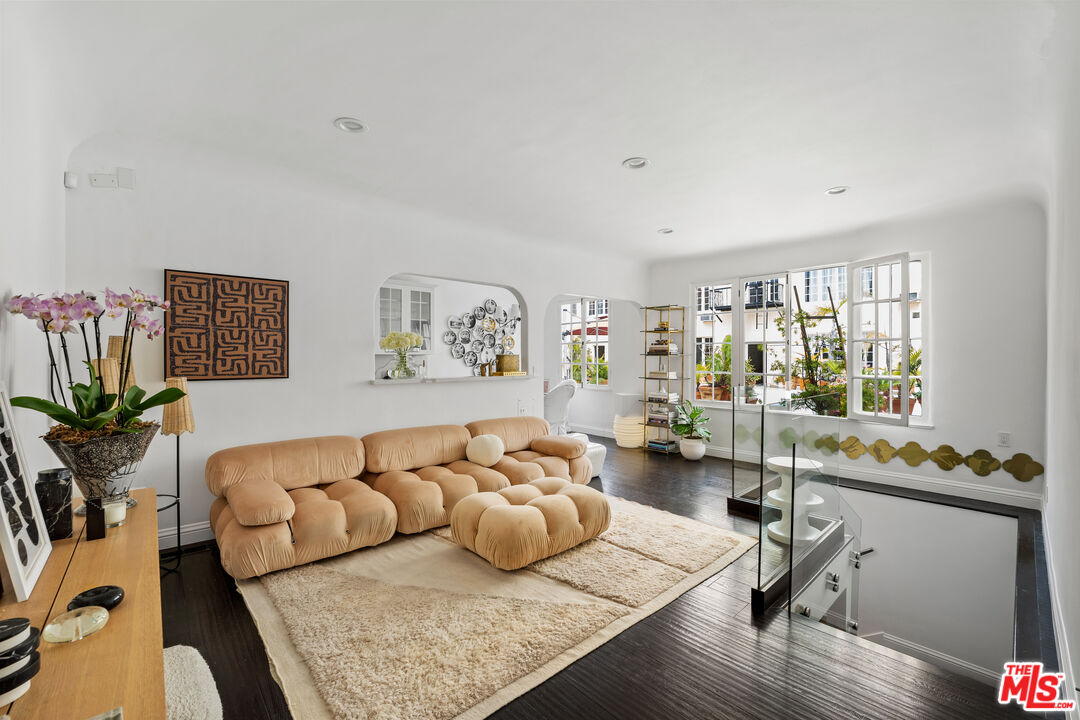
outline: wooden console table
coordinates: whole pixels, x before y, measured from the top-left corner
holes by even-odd
[[[72,538],[54,542],[50,557],[29,599],[19,604],[10,590],[0,600],[0,618],[28,617],[32,626],[42,628],[48,621],[66,611],[67,604],[76,594],[99,585],[120,585],[126,592],[125,600],[111,612],[107,625],[97,633],[71,644],[40,643],[41,667],[28,692],[7,708],[12,720],[85,720],[120,706],[124,717],[139,720],[163,720],[165,716],[162,615],[161,610],[156,499],[153,488],[132,491],[139,505],[129,510],[125,526],[107,530],[105,539],[90,541],[84,539],[85,518],[74,516]]]

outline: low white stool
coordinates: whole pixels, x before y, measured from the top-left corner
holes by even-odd
[[[590,460],[592,468],[592,478],[599,477],[606,457],[606,446],[599,443],[591,442],[586,434],[582,433],[569,433],[568,437],[581,439],[587,443],[586,457]]]
[[[768,492],[766,497],[781,509],[781,519],[770,523],[767,529],[768,535],[772,540],[784,544],[804,545],[815,541],[821,532],[809,524],[809,514],[823,504],[823,499],[805,487],[809,481],[805,476],[818,473],[822,467],[822,463],[802,457],[794,458],[794,465],[791,457],[782,456],[768,458],[765,463],[769,470],[779,473],[781,480],[781,488]]]

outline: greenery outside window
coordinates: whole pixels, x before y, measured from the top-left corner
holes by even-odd
[[[562,304],[560,311],[560,339],[562,379],[571,379],[581,387],[607,387],[609,374],[609,300],[581,298],[573,302]]]
[[[926,300],[923,259],[899,255],[850,264],[827,266],[739,280],[731,284],[695,287],[695,360],[696,398],[700,400],[729,400],[731,387],[742,385],[752,388],[753,396],[764,403],[790,397],[793,409],[807,409],[822,414],[900,424],[927,417],[926,377],[924,371]],[[743,311],[732,314],[731,287],[736,288],[736,306]],[[848,278],[857,278],[854,297],[848,296]],[[848,404],[848,397],[858,397],[860,402]]]

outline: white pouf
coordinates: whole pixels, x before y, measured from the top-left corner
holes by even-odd
[[[591,442],[588,436],[583,433],[570,433],[567,437],[577,438],[585,441],[587,445],[586,456],[590,461],[592,468],[591,478],[600,476],[606,455],[607,447],[599,443]]]
[[[164,664],[166,707],[166,720],[222,720],[223,712],[220,699],[212,673],[199,652],[194,647],[179,645],[164,649]]]
[[[491,467],[503,457],[504,451],[504,444],[501,438],[495,435],[488,434],[475,436],[467,443],[466,454],[469,461],[484,467]]]

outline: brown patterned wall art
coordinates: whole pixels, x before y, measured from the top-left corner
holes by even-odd
[[[166,269],[165,274],[165,293],[172,306],[166,314],[165,372],[167,377],[182,376],[192,380],[267,379],[288,377],[288,281]]]

